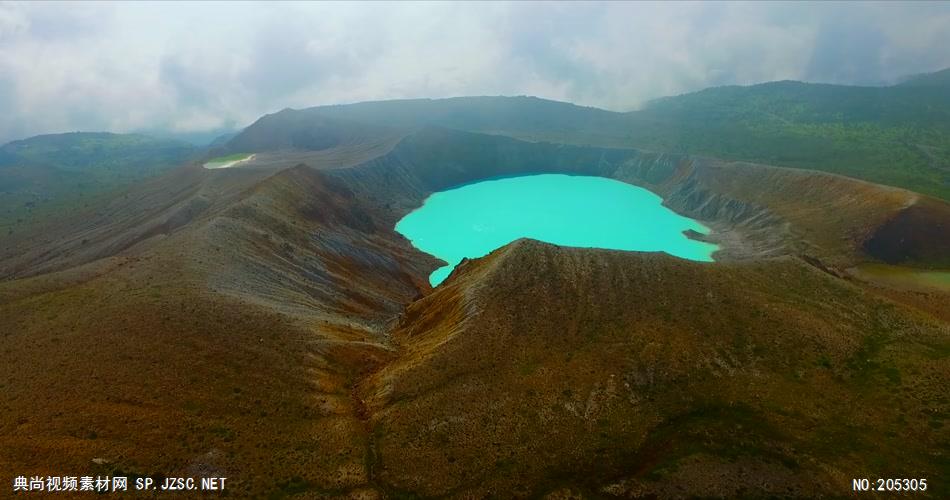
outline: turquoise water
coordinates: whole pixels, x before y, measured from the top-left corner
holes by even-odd
[[[718,248],[714,245],[689,239],[682,232],[688,228],[705,234],[709,229],[696,221],[679,215],[661,205],[662,199],[648,190],[615,180],[599,177],[543,174],[483,181],[432,194],[423,205],[400,220],[394,229],[411,241],[415,247],[449,263],[430,274],[430,282],[434,287],[446,278],[463,257],[480,257],[517,239],[524,237],[564,246],[641,251],[662,251],[678,257],[700,261],[712,261],[711,254]]]

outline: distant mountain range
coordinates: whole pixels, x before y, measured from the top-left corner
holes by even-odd
[[[642,111],[631,114],[631,144],[658,150],[669,150],[826,171],[905,188],[950,200],[950,86],[896,86],[880,88],[809,84],[797,82],[775,82],[747,87],[722,87],[653,102]]]
[[[220,135],[207,146],[213,154],[281,150],[321,150],[382,133],[399,134],[430,126],[509,136],[524,140],[683,153],[825,171],[907,189],[950,200],[950,69],[928,74],[914,76],[897,85],[886,87],[864,87],[781,81],[748,86],[724,86],[651,101],[640,110],[622,113],[531,97],[469,97],[380,101],[282,111],[264,116],[242,131]],[[157,138],[138,134],[74,133],[38,136],[0,146],[0,224],[45,201],[87,196],[135,181],[204,155],[207,149],[181,140]]]
[[[137,134],[124,134],[76,132],[63,134],[42,135],[5,144],[0,149],[0,226],[26,218],[37,208],[62,208],[81,199],[91,197],[113,188],[117,188],[159,173],[180,164],[201,150],[183,141],[163,139]]]
[[[950,85],[950,67],[942,70],[931,73],[926,73],[913,75],[905,79],[898,85],[905,86],[912,86],[916,87],[925,86],[946,86]]]
[[[260,120],[247,129],[261,136],[329,118],[393,127],[412,128],[436,126],[516,137],[520,139],[584,145],[639,148],[661,152],[676,152],[826,171],[904,188],[950,200],[950,69],[935,73],[915,77],[899,85],[887,87],[862,87],[782,81],[749,86],[728,86],[654,100],[638,111],[621,113],[530,97],[466,97],[434,100],[426,99],[373,102],[283,111]],[[239,141],[229,144],[232,150],[248,147]]]
[[[63,134],[41,135],[27,139],[10,142],[0,148],[6,154],[8,163],[22,159],[35,163],[48,165],[67,170],[89,173],[101,169],[114,170],[116,175],[128,174],[135,171],[152,167],[177,164],[194,151],[194,147],[182,141],[167,139],[161,139],[139,134],[117,134],[102,132],[76,132]]]
[[[392,108],[390,122],[289,110],[262,118],[221,148],[254,148],[256,157],[239,168],[204,169],[196,161],[128,187],[122,194],[0,237],[0,350],[9,361],[0,365],[0,470],[68,470],[83,476],[174,477],[205,473],[233,477],[228,496],[239,498],[716,498],[837,497],[852,490],[851,476],[945,478],[950,350],[950,202],[836,175],[661,152],[528,141],[448,128],[445,123],[577,137],[567,117],[586,118],[591,140],[631,140],[601,128],[603,121],[632,117],[530,98],[475,98],[412,103],[418,113],[395,114],[403,104],[362,105]],[[461,264],[434,290],[427,276],[443,264],[394,231],[396,222],[436,192],[481,179],[541,173],[599,176],[644,187],[663,199],[666,206],[711,228],[703,238],[720,246],[715,263],[690,262],[658,252],[627,252],[561,247],[523,239]],[[933,479],[921,498],[950,498],[949,484]],[[544,122],[517,113],[531,108],[549,114]]]

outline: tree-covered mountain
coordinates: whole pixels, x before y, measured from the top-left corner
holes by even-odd
[[[936,72],[912,75],[899,84],[902,86],[911,86],[915,87],[926,86],[950,86],[950,67]]]
[[[721,87],[654,101],[641,110],[628,115],[631,145],[664,151],[676,151],[826,171],[905,188],[950,200],[950,86],[925,86],[858,87],[783,81],[745,87]]]
[[[415,128],[430,125],[511,136],[529,140],[645,149],[661,152],[680,152],[832,172],[879,183],[901,187],[950,200],[950,85],[946,85],[947,70],[913,78],[903,84],[887,87],[863,87],[783,81],[749,86],[719,87],[653,101],[637,111],[621,113],[531,97],[470,97],[384,101],[310,108],[303,110],[284,110],[284,120],[274,121],[281,133],[329,118],[400,128]],[[266,130],[268,123],[258,122],[255,135],[277,134]]]
[[[435,126],[558,143],[638,148],[660,152],[675,152],[825,171],[908,189],[950,200],[950,70],[916,76],[891,87],[862,87],[782,81],[749,86],[725,86],[652,101],[638,111],[622,113],[531,97],[472,97],[383,101],[288,110],[265,116],[236,135],[215,142],[213,148],[227,152],[251,152],[284,149],[318,150],[385,135],[396,137],[422,127]],[[38,136],[0,146],[0,220],[13,218],[40,205],[53,205],[71,197],[88,196],[153,175],[199,154],[204,150],[184,142],[136,134],[74,133]]]

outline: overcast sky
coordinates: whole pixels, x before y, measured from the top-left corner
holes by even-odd
[[[840,83],[881,84],[909,74],[950,67],[950,2],[874,3],[580,3],[365,4],[247,3],[0,3],[0,142],[42,133],[88,130],[125,131],[163,129],[186,132],[247,125],[262,114],[285,108],[392,98],[474,95],[532,95],[619,110],[631,110],[647,99],[726,84],[747,84],[782,79]]]

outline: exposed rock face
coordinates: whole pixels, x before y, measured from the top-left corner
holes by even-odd
[[[709,239],[724,247],[715,257],[726,260],[805,254],[844,268],[862,260],[879,258],[866,252],[865,244],[880,226],[920,198],[918,194],[830,174],[631,150],[523,142],[507,138],[428,128],[407,138],[388,153],[365,164],[332,172],[363,197],[389,209],[393,222],[420,204],[429,193],[485,178],[534,173],[562,173],[610,177],[647,188],[664,197],[664,204],[680,213],[702,221],[716,231]],[[938,265],[946,255],[944,242],[950,238],[950,230],[945,224],[931,226],[931,234],[914,240],[890,238],[897,251],[920,256],[920,262]],[[933,206],[931,221],[950,214],[948,203],[930,199]],[[903,248],[914,244],[916,249]]]
[[[950,207],[938,200],[923,198],[898,212],[882,225],[876,228],[872,236],[866,240],[863,248],[870,255],[888,263],[904,263],[950,267]]]
[[[0,364],[0,469],[175,475],[198,469],[222,471],[234,480],[233,495],[255,497],[303,492],[313,496],[353,495],[540,496],[622,496],[840,494],[856,466],[863,473],[894,473],[896,463],[908,477],[937,477],[945,431],[948,323],[834,276],[837,268],[882,254],[864,243],[877,237],[923,263],[940,260],[942,237],[894,238],[887,228],[917,198],[911,193],[823,174],[636,151],[539,143],[427,128],[401,140],[375,139],[363,150],[351,130],[337,145],[316,152],[284,151],[282,142],[247,168],[211,171],[192,164],[102,205],[10,242],[0,254],[0,349],[13,363]],[[720,264],[691,263],[660,254],[572,250],[521,240],[482,259],[466,261],[434,292],[425,277],[440,264],[393,231],[394,223],[434,191],[487,177],[549,171],[606,176],[646,187],[663,196],[670,208],[709,224],[722,248]],[[88,469],[96,456],[108,460],[108,470]],[[939,201],[926,217],[942,217]]]
[[[508,138],[427,127],[402,139],[392,147],[384,146],[394,133],[386,129],[372,133],[361,130],[340,135],[346,157],[332,154],[266,153],[255,168],[210,172],[191,167],[150,182],[72,226],[70,222],[46,230],[59,238],[40,235],[14,242],[0,267],[0,277],[26,276],[65,268],[121,252],[149,238],[166,235],[203,211],[209,217],[235,203],[244,192],[287,166],[280,155],[309,162],[338,180],[376,211],[382,225],[391,226],[432,192],[489,177],[535,173],[562,173],[610,177],[647,188],[664,197],[666,206],[705,223],[716,231],[709,239],[724,247],[715,257],[726,259],[806,254],[842,268],[862,260],[913,261],[920,265],[945,265],[950,229],[942,222],[950,211],[948,204],[912,193],[830,174],[631,150],[524,142]],[[366,139],[377,156],[354,166],[347,158],[361,154],[355,146],[364,133],[382,140]],[[911,233],[900,234],[883,226],[890,220],[892,227]],[[265,135],[267,129],[256,133],[251,126],[249,135]]]

